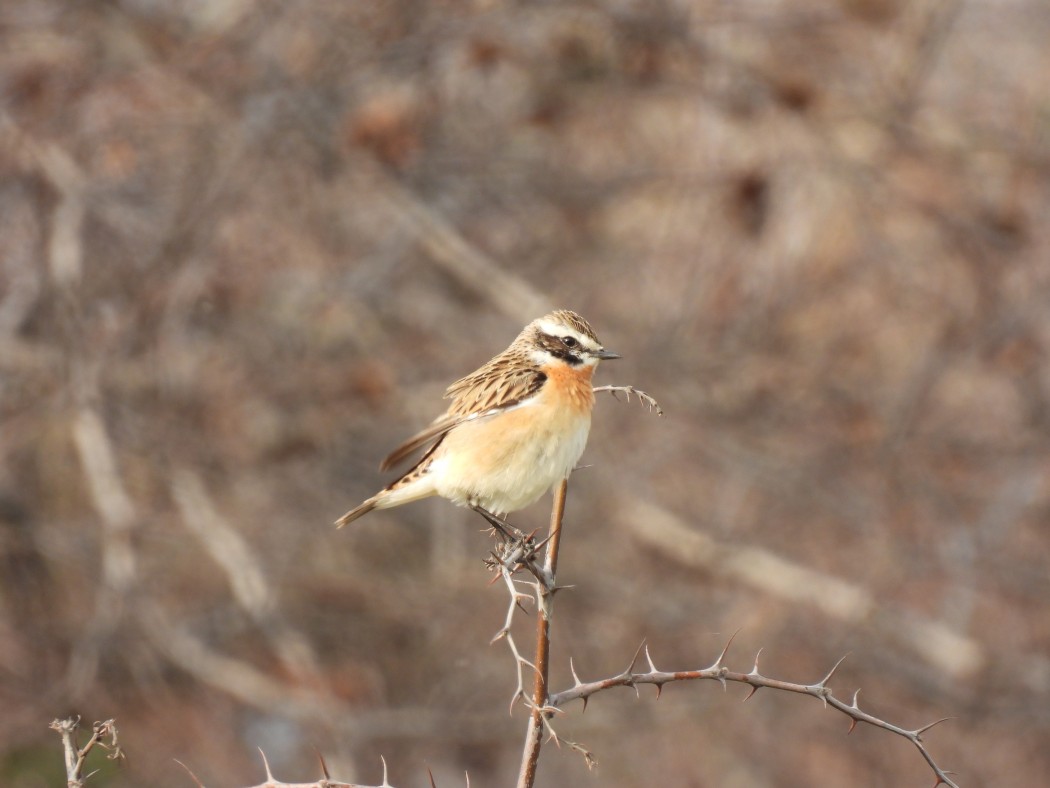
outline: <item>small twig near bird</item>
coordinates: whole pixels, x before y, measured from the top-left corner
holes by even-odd
[[[626,400],[629,404],[633,394],[640,402],[648,407],[651,412],[655,411],[656,415],[662,417],[664,413],[662,408],[654,397],[643,391],[633,386],[618,386],[606,385],[593,388],[595,393],[602,392],[609,392],[615,399],[619,400],[618,393],[624,393]]]

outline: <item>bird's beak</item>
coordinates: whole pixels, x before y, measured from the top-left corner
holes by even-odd
[[[623,358],[620,354],[602,348],[590,353],[592,357],[602,360],[610,360]]]

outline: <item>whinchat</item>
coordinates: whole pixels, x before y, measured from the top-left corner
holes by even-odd
[[[528,324],[509,347],[474,372],[449,385],[444,398],[453,400],[447,411],[424,430],[397,448],[381,463],[380,470],[387,470],[420,448],[430,445],[419,461],[401,477],[335,521],[340,528],[373,510],[398,506],[435,495],[498,518],[525,507],[537,500],[544,492],[568,478],[583,453],[589,433],[594,396],[591,379],[600,360],[621,358],[601,345],[590,325],[574,311],[558,310]]]

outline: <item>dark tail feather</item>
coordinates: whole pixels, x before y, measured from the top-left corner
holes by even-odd
[[[341,528],[376,508],[376,499],[370,498],[355,508],[346,513],[335,522],[336,528]]]

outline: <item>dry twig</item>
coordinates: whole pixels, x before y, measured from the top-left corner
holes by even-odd
[[[92,735],[83,747],[79,747],[76,740],[76,733],[80,724],[80,717],[63,719],[54,719],[48,727],[60,733],[63,743],[65,764],[68,788],[83,788],[86,781],[97,772],[84,775],[83,771],[88,755],[97,746],[108,752],[107,759],[118,760],[126,757],[119,744],[117,728],[113,719],[94,723],[92,727]]]
[[[541,733],[550,715],[551,709],[548,700],[549,659],[550,647],[550,623],[553,612],[553,596],[557,589],[555,582],[567,488],[567,480],[563,480],[555,490],[551,519],[550,532],[542,573],[536,573],[537,627],[536,654],[534,666],[535,675],[532,699],[529,705],[531,709],[518,783],[518,788],[530,788],[534,783],[542,741]]]
[[[623,392],[629,404],[632,395],[638,398],[639,402],[647,406],[651,412],[655,411],[658,416],[663,416],[664,412],[655,398],[643,391],[632,386],[619,386],[607,385],[593,388],[594,392],[607,392],[611,393],[613,397],[618,399],[617,394]]]
[[[658,698],[663,685],[675,681],[702,680],[716,680],[725,687],[727,682],[738,682],[752,687],[745,700],[750,699],[761,687],[808,695],[820,699],[826,707],[831,706],[851,718],[849,733],[862,722],[896,734],[910,741],[918,750],[936,776],[935,786],[944,785],[954,788],[959,788],[950,777],[951,773],[938,765],[925,747],[922,734],[949,718],[942,718],[915,729],[909,729],[886,721],[859,709],[859,688],[848,703],[835,695],[828,683],[846,657],[841,658],[821,680],[812,684],[801,684],[766,677],[759,672],[758,661],[761,650],[756,655],[751,671],[747,673],[731,671],[723,663],[733,641],[731,637],[716,660],[709,667],[698,670],[668,672],[657,669],[644,642],[639,648],[627,668],[618,675],[592,682],[581,682],[573,665],[574,686],[550,696],[547,700],[549,706],[558,708],[573,700],[582,700],[585,708],[589,697],[599,692],[619,686],[635,687],[644,684],[655,685]],[[644,651],[649,671],[636,672],[635,668],[639,658]]]

